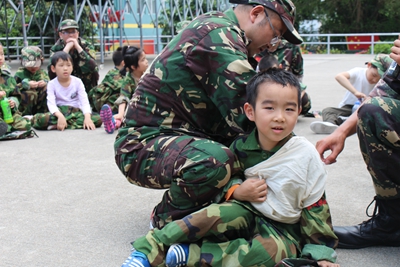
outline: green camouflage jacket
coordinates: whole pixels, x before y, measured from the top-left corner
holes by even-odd
[[[87,41],[81,38],[78,38],[79,43],[83,50],[80,54],[74,49],[69,52],[73,60],[73,70],[72,75],[82,79],[86,89],[88,91],[92,88],[97,85],[99,77],[99,72],[98,67],[96,61],[96,52],[93,45]],[[59,39],[50,49],[50,56],[49,61],[50,61],[55,52],[61,51],[65,48],[65,43],[63,39]],[[50,64],[48,67],[48,71],[50,79],[54,79],[55,75],[50,69]]]
[[[15,92],[16,86],[16,82],[14,78],[11,74],[10,68],[6,65],[5,65],[0,68],[0,91],[5,91],[6,93],[6,97],[13,100],[16,104],[14,108],[13,109],[13,113],[18,110],[18,108],[20,101],[19,97]],[[0,110],[0,117],[3,118],[3,113],[1,109]]]
[[[246,48],[249,42],[244,33],[239,27],[237,19],[232,9],[225,12],[212,12],[199,16],[177,35],[173,39],[155,59],[141,78],[127,109],[124,127],[120,129],[115,143],[116,154],[128,153],[148,138],[164,134],[189,135],[211,139],[229,145],[238,134],[252,129],[255,125],[248,121],[243,110],[243,106],[246,101],[246,83],[256,73],[248,61],[248,52]]]
[[[20,67],[16,72],[14,76],[15,79],[17,84],[17,87],[24,90],[29,90],[30,88],[29,82],[32,81],[38,81],[42,80],[46,82],[50,81],[49,80],[49,77],[46,71],[40,69],[33,74],[25,68],[24,67]]]
[[[273,222],[278,227],[290,233],[303,256],[309,257],[315,260],[329,260],[335,263],[336,255],[334,249],[339,241],[333,231],[330,211],[325,195],[316,203],[303,209],[299,223],[291,224]],[[268,159],[278,151],[294,134],[293,133],[281,141],[270,151],[262,150],[258,143],[257,134],[257,130],[255,129],[248,135],[244,135],[239,137],[231,144],[230,148],[236,157],[235,169],[239,170],[237,175],[225,186],[224,193],[234,184],[240,184],[243,180],[245,169],[252,167]],[[259,215],[263,216],[259,211],[248,202],[234,201],[244,206]]]

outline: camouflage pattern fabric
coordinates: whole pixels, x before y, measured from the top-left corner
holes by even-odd
[[[80,54],[74,49],[69,52],[73,60],[73,71],[71,75],[75,76],[81,79],[84,84],[87,94],[90,90],[90,89],[98,85],[99,76],[99,72],[98,67],[96,61],[96,52],[93,45],[87,41],[81,38],[78,38],[78,41],[83,50]],[[50,56],[49,61],[50,61],[55,52],[62,51],[65,46],[64,40],[60,39],[51,47],[50,52]],[[48,73],[51,80],[55,77],[55,73],[52,72],[49,64],[48,69]]]
[[[385,199],[400,199],[400,179],[399,175],[400,169],[399,165],[400,159],[400,94],[394,90],[400,91],[400,85],[396,88],[391,88],[381,79],[370,94],[371,98],[366,100],[358,110],[358,116],[357,133],[359,138],[360,148],[365,162],[372,179],[377,197]]]
[[[112,68],[106,75],[102,81],[98,86],[94,87],[89,91],[88,96],[92,104],[93,102],[93,109],[99,112],[104,104],[108,104],[111,108],[113,113],[118,113],[118,105],[114,103],[120,95],[120,91],[123,85],[124,79],[120,72],[117,68]]]
[[[120,105],[122,103],[129,103],[136,88],[137,87],[136,82],[133,76],[133,73],[129,72],[127,72],[125,77],[122,82],[122,86],[120,88],[120,93],[118,99],[114,102],[116,102],[116,105]]]
[[[47,72],[43,70],[39,70],[33,74],[25,68],[21,66],[17,71],[14,76],[17,84],[15,92],[20,98],[21,102],[19,107],[19,111],[24,115],[33,115],[37,113],[43,113],[48,112],[47,103],[47,85],[43,87],[39,88],[30,88],[29,81],[42,81],[48,82],[49,78]]]
[[[66,129],[83,129],[84,115],[79,108],[76,108],[68,106],[58,106],[59,110],[64,116],[66,120],[67,124]],[[58,119],[57,117],[53,115],[49,112],[45,113],[39,113],[33,116],[32,121],[32,127],[39,130],[47,130],[49,126],[57,125]],[[100,127],[102,124],[102,122],[99,114],[95,113],[90,115],[93,122],[96,127]]]
[[[31,125],[30,121],[24,118],[17,112],[13,113],[13,118],[14,122],[8,125],[7,133],[9,133],[17,131],[28,131],[31,129]],[[1,110],[0,111],[0,116],[1,114],[0,121],[0,122],[4,122],[3,117]]]
[[[254,126],[244,114],[243,106],[246,101],[246,83],[256,73],[248,61],[246,45],[250,42],[239,27],[237,19],[232,9],[223,12],[211,12],[198,17],[175,37],[154,60],[142,77],[128,105],[124,121],[114,143],[116,163],[129,182],[154,188],[167,188],[182,185],[188,192],[184,197],[173,190],[168,191],[157,208],[156,215],[164,221],[174,220],[183,215],[181,205],[185,203],[184,208],[189,208],[191,212],[211,203],[213,196],[229,179],[233,157],[227,147],[239,133],[251,130]],[[196,138],[207,145],[197,146]],[[184,201],[174,202],[183,197]],[[169,211],[158,207],[168,207]],[[183,168],[172,168],[179,165]],[[182,158],[183,153],[188,156]],[[207,144],[207,139],[212,140]],[[181,214],[176,216],[171,214]]]
[[[156,229],[149,231],[146,236],[140,237],[133,243],[133,247],[146,255],[152,266],[164,266],[166,253],[170,245],[177,243],[190,243],[189,250],[188,266],[259,266],[272,267],[284,258],[293,258],[305,256],[318,260],[327,259],[335,262],[336,254],[333,248],[337,243],[330,225],[329,209],[323,196],[318,205],[305,209],[299,222],[295,224],[285,224],[272,221],[255,213],[247,208],[245,204],[236,201],[219,204],[213,204],[183,218],[170,223],[160,230]],[[327,236],[322,235],[318,229],[326,230]],[[310,243],[310,239],[316,243]]]
[[[277,49],[272,53],[266,50],[259,54],[261,57],[267,54],[271,54],[275,56],[280,64],[282,64],[282,68],[291,72],[296,75],[301,83],[302,78],[304,74],[303,59],[301,51],[300,46],[289,43],[287,40],[282,39]]]

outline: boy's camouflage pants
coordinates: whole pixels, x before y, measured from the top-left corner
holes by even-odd
[[[84,115],[79,108],[76,108],[68,106],[58,106],[59,110],[65,117],[67,124],[67,129],[83,129]],[[49,126],[57,125],[58,118],[49,112],[44,113],[39,113],[33,116],[32,121],[32,127],[39,130],[47,130]],[[91,115],[91,119],[96,127],[101,127],[102,121],[98,113],[96,113]]]
[[[31,129],[31,125],[30,121],[24,118],[18,112],[13,114],[13,123],[9,124],[8,123],[8,128],[7,133],[11,132],[20,131],[28,131]],[[1,118],[0,117],[0,122],[4,122],[5,121]]]
[[[20,110],[23,116],[26,115],[33,115],[37,113],[43,113],[48,112],[47,101],[46,96],[47,98],[47,86],[44,86],[46,87],[35,89],[23,90],[19,90],[18,93],[21,99],[21,102],[19,106],[19,110]]]
[[[165,224],[174,220],[179,219],[212,203],[223,187],[230,179],[232,172],[234,160],[234,155],[227,147],[219,143],[207,139],[197,138],[189,136],[161,135],[146,141],[142,149],[130,153],[116,156],[116,163],[126,176],[129,182],[138,186],[156,189],[163,189],[170,188],[164,194],[161,202],[155,207],[153,221],[154,227],[162,228]]]
[[[147,256],[152,266],[165,266],[165,256],[169,246],[175,243],[190,243],[187,266],[219,266],[223,267],[230,266],[260,266],[271,267],[284,258],[293,258],[297,257],[296,241],[287,231],[259,216],[250,210],[235,202],[226,202],[221,204],[213,204],[180,220],[174,221],[168,224],[162,230],[156,229],[149,231],[147,235],[138,239],[133,243],[133,247]]]
[[[400,100],[386,97],[375,97],[365,101],[365,102],[358,110],[358,120],[357,131],[361,151],[369,172],[371,174],[377,197],[387,199],[396,199],[400,198],[400,104]]]

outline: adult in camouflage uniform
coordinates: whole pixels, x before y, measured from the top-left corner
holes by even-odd
[[[9,99],[10,106],[12,111],[13,122],[11,124],[7,124],[7,128],[6,133],[17,131],[27,131],[31,129],[31,123],[27,119],[23,118],[18,110],[18,106],[20,102],[18,96],[11,96],[15,94],[16,82],[14,78],[11,74],[10,69],[4,62],[4,52],[2,44],[0,42],[0,100],[6,97]],[[0,111],[0,122],[4,122],[4,115],[1,108]],[[2,124],[3,128],[6,125]]]
[[[326,164],[334,163],[338,154],[343,150],[345,139],[357,131],[361,151],[374,185],[376,194],[374,198],[376,206],[372,218],[356,226],[340,227],[334,227],[335,232],[339,239],[339,248],[359,248],[371,246],[400,246],[400,181],[399,177],[400,169],[400,139],[400,76],[392,78],[387,74],[391,71],[391,67],[376,85],[369,96],[355,112],[329,136],[317,142],[317,149]],[[391,49],[390,57],[400,65],[400,39],[397,39]],[[332,153],[325,158],[323,155],[326,150],[332,150]]]
[[[72,75],[81,79],[85,87],[87,94],[93,87],[97,86],[99,78],[99,72],[96,60],[96,53],[93,45],[89,42],[79,37],[79,30],[78,23],[71,19],[66,19],[60,23],[59,30],[59,40],[50,48],[50,61],[55,52],[62,51],[69,53],[71,55],[73,62],[73,70]],[[51,71],[50,63],[48,67],[48,73],[51,80],[55,77],[55,73]]]
[[[133,245],[136,251],[145,254],[151,266],[160,266],[164,263],[169,266],[273,266],[284,258],[307,257],[317,261],[326,260],[335,263],[337,239],[333,232],[329,208],[324,193],[327,174],[313,145],[303,137],[297,137],[293,133],[300,109],[300,86],[295,76],[289,72],[277,69],[258,74],[247,85],[248,101],[244,107],[248,117],[264,130],[255,129],[249,134],[237,138],[230,147],[237,159],[235,166],[239,169],[238,174],[225,187],[227,192],[226,198],[233,200],[220,204],[213,204],[180,220],[172,222],[159,231],[155,230],[136,240]],[[177,245],[187,247],[186,255],[188,260],[185,265],[172,264],[170,255],[174,250],[174,243],[186,243]],[[285,125],[285,129],[278,133],[266,130],[270,125]],[[273,104],[262,104],[271,97],[275,100]],[[287,102],[295,103],[289,113]],[[274,107],[274,111],[266,111],[265,106]],[[298,150],[310,152],[303,155],[298,154]],[[276,97],[284,90],[284,96]],[[298,198],[298,202],[289,200]]]
[[[33,115],[37,113],[43,113],[48,111],[46,98],[47,94],[47,85],[49,78],[48,73],[40,68],[44,59],[42,50],[36,46],[29,46],[23,48],[21,51],[22,65],[24,66],[18,69],[14,76],[17,84],[16,93],[20,96],[21,102],[19,106],[19,110],[23,115]]]
[[[100,111],[102,106],[107,103],[111,107],[113,114],[118,113],[118,105],[114,103],[120,95],[120,91],[123,85],[124,77],[120,71],[124,69],[124,63],[122,51],[122,47],[119,47],[113,52],[112,59],[115,67],[108,71],[108,72],[102,81],[98,86],[94,87],[89,91],[88,96],[92,103],[95,110]]]
[[[290,0],[235,0],[239,5],[224,12],[211,12],[197,17],[177,35],[172,40],[154,60],[142,77],[128,105],[123,126],[119,131],[115,143],[115,159],[118,166],[129,182],[139,186],[157,189],[167,189],[161,201],[154,209],[153,226],[160,228],[172,221],[213,203],[215,197],[231,177],[234,157],[228,146],[238,134],[251,130],[255,125],[247,120],[242,108],[246,100],[246,82],[257,73],[249,63],[249,55],[253,55],[267,48],[274,49],[281,36],[295,43],[301,43],[302,39],[294,28],[295,7]]]

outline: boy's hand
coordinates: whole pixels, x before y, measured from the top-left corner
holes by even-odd
[[[67,124],[66,120],[64,116],[60,116],[58,117],[57,128],[58,130],[63,131],[66,129],[67,125]]]
[[[37,87],[41,88],[46,86],[47,84],[45,81],[41,80],[37,82]]]
[[[115,120],[121,120],[121,122],[123,118],[123,114],[118,114],[120,113],[116,114],[113,116]]]
[[[366,97],[366,95],[358,91],[357,90],[354,94],[357,98],[358,99],[365,99]]]
[[[36,89],[38,86],[38,82],[34,81],[29,81],[29,85],[31,89]]]
[[[15,107],[15,102],[13,100],[9,99],[9,104],[11,109]]]
[[[5,95],[6,97],[6,92],[4,91],[0,91],[0,99],[2,99]]]
[[[264,179],[247,179],[235,190],[233,194],[233,198],[237,200],[243,201],[258,202],[262,202],[266,200],[267,196],[267,187],[266,183]]]
[[[322,261],[318,261],[318,265],[321,267],[340,267],[340,265],[338,264],[323,260]]]
[[[95,126],[92,120],[91,121],[90,113],[88,117],[85,113],[85,120],[84,118],[83,128],[86,129],[91,130],[95,130],[96,127]]]

